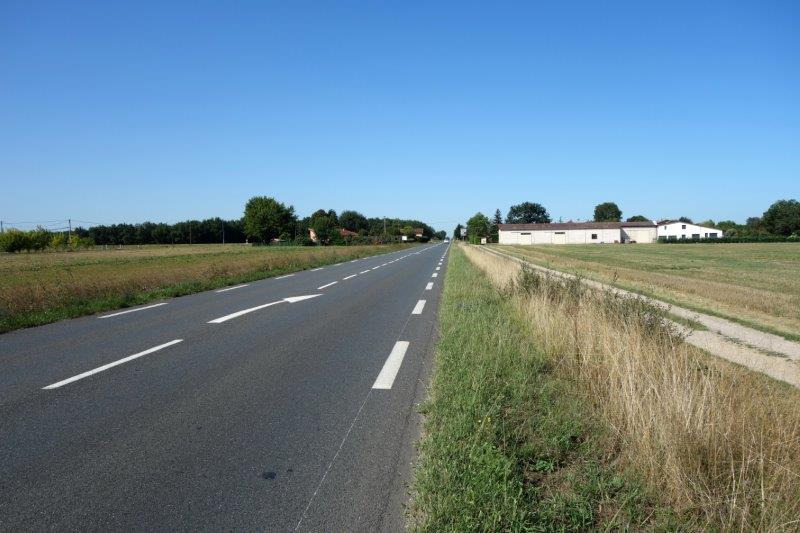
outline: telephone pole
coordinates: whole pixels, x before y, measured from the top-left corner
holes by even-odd
[[[71,230],[72,232],[71,223],[71,219],[68,219],[68,243],[71,243]]]
[[[4,233],[3,221],[1,219],[0,222],[0,234]]]

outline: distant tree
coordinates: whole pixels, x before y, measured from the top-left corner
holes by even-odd
[[[765,232],[762,219],[759,217],[748,217],[744,228],[745,232],[749,234],[756,234]]]
[[[31,248],[30,239],[28,233],[17,229],[12,228],[5,231],[4,233],[0,234],[0,250],[11,253],[15,253],[24,250],[30,250]]]
[[[716,226],[718,228],[723,231],[726,236],[738,236],[741,232],[742,226],[731,220],[727,220],[723,221],[719,221]]]
[[[489,235],[490,223],[488,218],[480,212],[478,212],[467,221],[467,233],[470,238],[477,237],[486,237]]]
[[[796,232],[800,231],[800,202],[793,199],[776,201],[763,214],[762,219],[764,228],[769,232],[778,235],[783,235],[787,236]]]
[[[683,216],[679,218],[678,221],[689,224],[693,224],[693,220],[692,219],[688,217]]]
[[[245,206],[244,219],[245,234],[266,244],[283,233],[293,233],[296,217],[292,206],[287,207],[282,203],[270,197],[261,196],[251,198]]]
[[[344,228],[351,231],[358,232],[362,230],[368,230],[370,225],[366,217],[358,212],[350,210],[344,210],[339,216],[339,224]]]
[[[636,215],[631,217],[627,218],[626,222],[648,222],[651,220],[647,217],[642,215]]]
[[[312,215],[310,225],[311,229],[313,229],[320,244],[330,244],[332,240],[334,240],[336,235],[338,235],[337,226],[333,218],[323,211],[324,214],[320,215],[315,213],[316,216]]]
[[[455,228],[453,232],[453,239],[455,240],[459,240],[462,238],[461,235],[461,230],[462,230],[464,226],[463,225],[459,223]]]
[[[499,209],[496,209],[495,213],[491,221],[490,228],[490,232],[491,242],[498,242],[499,230],[499,225],[503,222],[501,213]]]
[[[506,223],[549,223],[551,220],[547,210],[539,203],[524,202],[520,204],[511,206],[506,217]]]
[[[715,223],[712,219],[708,219],[699,223],[698,225],[708,227],[717,227]]]
[[[447,236],[446,231],[442,230],[435,232],[435,237],[440,240],[444,240],[446,237]]]
[[[594,220],[597,222],[616,222],[620,221],[622,217],[622,213],[616,203],[612,202],[604,202],[596,206],[594,210]]]

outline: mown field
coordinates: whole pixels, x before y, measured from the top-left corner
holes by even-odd
[[[305,247],[255,247],[239,245],[181,245],[177,246],[146,246],[118,249],[71,252],[0,254],[0,332],[111,309],[136,305],[160,298],[177,296],[371,255],[389,252],[405,245]]]
[[[501,250],[513,253],[542,266],[575,273],[692,309],[723,317],[795,340],[800,338],[800,245],[792,243],[756,243],[750,244],[710,244],[632,245],[500,246]]]
[[[708,355],[684,343],[662,312],[638,299],[585,289],[581,283],[521,269],[518,264],[480,251],[479,247],[453,246],[440,309],[440,335],[429,399],[423,406],[425,427],[415,472],[410,513],[412,528],[427,531],[602,531],[614,530],[699,531],[796,531],[800,515],[800,390]]]

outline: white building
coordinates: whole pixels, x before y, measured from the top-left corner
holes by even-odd
[[[590,244],[635,242],[636,243],[651,243],[656,241],[657,235],[655,222],[568,222],[563,223],[503,224],[498,225],[498,244]]]
[[[703,226],[698,225],[677,220],[666,220],[658,222],[657,235],[659,238],[663,237],[669,240],[694,239],[718,238],[723,236],[723,231],[716,228]]]

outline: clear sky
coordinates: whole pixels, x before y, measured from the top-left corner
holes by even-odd
[[[301,216],[319,208],[356,209],[367,215],[418,218],[447,231],[479,210],[489,214],[525,200],[543,203],[555,219],[587,219],[598,202],[617,201],[626,216],[744,219],[762,213],[774,199],[800,196],[800,1],[522,2],[264,2],[39,2],[3,0],[0,7],[0,219],[13,222],[73,219],[103,223],[239,217],[249,196],[270,195],[294,206]]]

